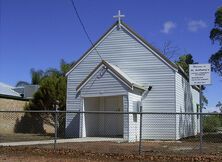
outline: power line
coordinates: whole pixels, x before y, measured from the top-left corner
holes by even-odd
[[[86,35],[88,39],[92,46],[94,46],[94,45],[85,27],[82,21],[77,9],[75,4],[74,0],[70,0],[71,2],[77,17],[84,31],[84,32]],[[98,54],[101,59],[102,60],[103,60],[102,56],[101,56],[95,46],[95,50],[97,54]]]

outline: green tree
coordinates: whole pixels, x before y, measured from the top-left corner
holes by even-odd
[[[72,66],[75,62],[76,61],[74,61],[70,63],[65,62],[64,59],[61,59],[60,64],[60,70],[62,75],[64,75],[70,70]]]
[[[204,132],[216,132],[219,126],[220,128],[221,124],[220,117],[217,115],[208,115],[210,116],[205,116],[203,122],[203,128]]]
[[[193,56],[190,54],[186,54],[181,56],[178,58],[180,59],[175,62],[176,64],[177,65],[181,67],[186,73],[188,76],[189,74],[189,64],[196,64],[198,63],[193,60]]]
[[[25,108],[27,110],[56,110],[57,106],[59,110],[65,110],[66,108],[66,85],[67,79],[66,81],[65,73],[72,67],[70,66],[74,63],[67,63],[63,60],[61,60],[60,65],[60,69],[50,68],[44,71],[42,70],[37,70],[31,69],[31,73],[32,81],[33,84],[38,84],[40,87],[36,93],[35,93],[33,98]],[[37,124],[41,125],[44,123],[50,124],[50,125],[54,126],[55,116],[55,114],[49,113],[41,113],[35,114],[29,113],[31,114],[26,114],[25,118],[23,120],[31,119],[32,118],[37,120],[34,120],[39,122]],[[63,132],[65,118],[64,114],[60,114],[59,117],[59,132]],[[20,123],[18,123],[17,126],[19,128]],[[41,130],[43,129],[37,129],[39,130],[37,131]]]
[[[222,76],[222,7],[219,7],[215,13],[215,16],[214,27],[211,31],[210,34],[210,38],[214,44],[216,41],[219,45],[219,49],[216,53],[212,54],[209,60],[210,64],[211,62],[212,71],[216,72],[219,76]],[[222,112],[222,106],[221,102],[217,102],[219,103],[215,106],[219,107],[221,112]]]
[[[59,70],[54,68],[49,68],[45,71],[39,70],[36,71],[32,69],[32,78],[34,78],[34,81],[39,83],[40,87],[36,93],[35,94],[33,99],[30,103],[28,109],[35,110],[55,110],[55,108],[56,104],[59,108],[59,110],[65,110],[66,100],[66,80],[65,73],[72,67],[70,66],[74,63],[67,63],[62,59],[60,63],[60,68]]]
[[[60,76],[54,73],[50,74],[52,75],[43,78],[40,82],[40,87],[36,93],[35,94],[33,99],[30,104],[30,106],[29,108],[33,110],[55,110],[55,106],[58,105],[60,111],[61,110],[65,110],[65,104],[66,98],[65,100],[66,92],[66,78],[62,76]]]
[[[215,72],[221,76],[222,76],[222,7],[219,7],[215,14],[214,28],[211,30],[210,35],[210,39],[211,39],[213,43],[218,42],[219,44],[219,50],[210,57],[209,62],[211,63],[212,69]]]

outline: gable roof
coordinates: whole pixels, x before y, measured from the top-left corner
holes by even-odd
[[[123,22],[121,20],[121,26],[124,29],[133,36],[148,49],[152,51],[156,56],[164,62],[171,68],[174,70],[179,71],[178,66],[171,61],[163,54],[157,49],[149,43],[143,38],[133,30],[127,25]],[[88,54],[98,46],[102,40],[104,40],[109,34],[110,33],[117,27],[118,27],[118,22],[117,20],[107,31],[107,32],[102,35],[99,40],[84,53],[72,66],[70,70],[66,73],[66,76],[68,76],[71,72],[72,71],[76,68],[81,61],[85,59],[84,58],[88,56]]]
[[[88,76],[77,86],[76,91],[78,92],[98,71],[102,65],[103,65],[122,82],[130,88],[133,89],[135,87],[142,90],[146,90],[144,89],[146,88],[138,84],[126,74],[118,67],[106,61],[102,60],[100,63]]]

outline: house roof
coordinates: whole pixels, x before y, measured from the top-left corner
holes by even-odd
[[[17,97],[21,97],[21,95],[12,89],[15,88],[11,86],[0,82],[0,95],[10,96]]]
[[[139,89],[145,90],[145,87],[142,86],[137,83],[125,73],[118,67],[117,66],[110,63],[104,60],[102,60],[98,66],[77,86],[77,89],[76,87],[77,93],[92,77],[93,76],[94,76],[101,66],[104,65],[106,68],[107,69],[111,71],[116,77],[130,88],[133,89],[135,87]]]

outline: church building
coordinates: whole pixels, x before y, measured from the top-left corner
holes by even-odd
[[[145,40],[121,20],[122,15],[119,13],[117,22],[113,24],[103,36],[87,51],[79,59],[67,74],[67,104],[66,102],[67,111],[104,111],[127,112],[138,112],[141,104],[142,106],[142,112],[171,113],[192,112],[197,112],[199,103],[199,91],[198,87],[189,85],[188,77],[182,69],[172,62],[158,50]],[[98,114],[76,113],[67,113],[66,118],[66,137],[120,137],[128,141],[139,141],[140,115],[134,114]],[[199,124],[198,116],[159,114],[144,114],[142,118],[142,138],[154,140],[177,140],[184,137],[195,135],[199,132]]]

